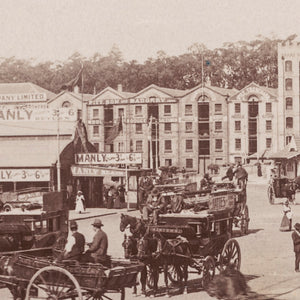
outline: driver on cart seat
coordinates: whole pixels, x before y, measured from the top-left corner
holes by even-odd
[[[163,196],[162,198],[158,190],[159,189],[154,188],[149,195],[147,199],[146,205],[143,208],[143,220],[148,220],[149,213],[152,213],[153,217],[153,223],[156,224],[157,224],[158,220],[158,214],[163,211],[164,207],[165,209],[165,204],[163,201]]]

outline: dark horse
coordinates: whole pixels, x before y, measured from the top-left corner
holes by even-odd
[[[157,250],[154,252],[149,246],[149,239],[145,238],[140,239],[138,243],[138,255],[152,251],[155,262],[153,263],[156,267],[155,272],[153,278],[154,283],[157,283],[153,285],[154,295],[157,290],[157,284],[158,278],[159,266],[163,266],[164,276],[164,280],[167,291],[167,296],[170,297],[169,290],[169,286],[168,279],[175,283],[183,283],[183,293],[186,294],[187,292],[188,266],[190,262],[191,255],[191,251],[187,240],[182,237],[178,237],[174,239],[167,239],[160,234],[153,239],[157,240]]]
[[[121,214],[120,219],[121,217],[120,226],[120,231],[123,232],[129,226],[130,231],[134,238],[139,238],[145,235],[146,231],[146,226],[144,222],[140,219],[129,215]]]

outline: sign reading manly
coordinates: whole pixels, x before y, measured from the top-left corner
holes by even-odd
[[[87,165],[89,164],[94,165],[105,164],[103,165],[120,164],[141,164],[142,162],[142,153],[80,153],[75,155],[75,163],[77,164],[81,164]]]
[[[50,169],[0,169],[0,182],[33,182],[49,181],[50,179]]]

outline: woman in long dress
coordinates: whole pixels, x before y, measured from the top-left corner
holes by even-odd
[[[292,225],[292,215],[291,208],[289,204],[289,200],[286,200],[283,205],[283,217],[281,222],[280,231],[291,231]]]
[[[76,202],[75,211],[78,213],[84,212],[85,210],[84,202],[85,200],[82,192],[80,191],[78,191],[77,194],[75,202]]]

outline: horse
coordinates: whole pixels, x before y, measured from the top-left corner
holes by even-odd
[[[146,232],[146,226],[144,222],[140,219],[129,215],[121,214],[120,219],[121,217],[120,226],[120,231],[123,232],[124,232],[127,227],[129,226],[131,232],[134,238],[139,238],[145,234]]]

